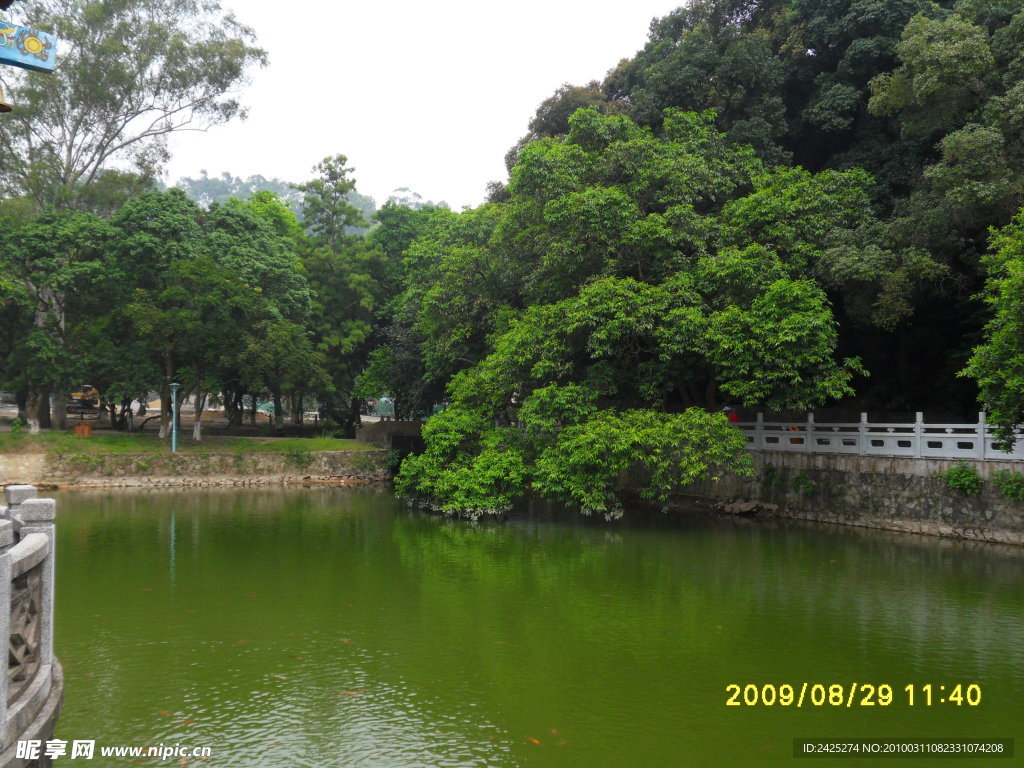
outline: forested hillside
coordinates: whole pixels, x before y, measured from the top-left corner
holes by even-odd
[[[623,114],[659,132],[666,108],[715,112],[715,124],[730,140],[750,145],[765,164],[804,168],[809,171],[864,169],[871,177],[864,185],[881,226],[869,236],[871,245],[899,255],[878,266],[888,274],[887,303],[869,305],[825,283],[840,323],[842,351],[861,357],[872,376],[856,385],[863,407],[906,409],[973,409],[976,389],[957,375],[978,339],[986,314],[976,298],[985,278],[981,260],[989,241],[989,228],[1005,226],[1021,205],[1024,162],[1024,20],[1019,2],[932,2],[916,1],[811,2],[807,0],[741,1],[695,2],[652,24],[650,42],[635,57],[621,61],[602,82],[564,87],[539,107],[526,140],[567,134],[569,115],[582,105],[610,114]]]

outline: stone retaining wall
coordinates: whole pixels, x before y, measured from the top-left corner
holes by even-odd
[[[684,504],[702,500],[714,500],[720,510],[737,514],[772,514],[791,518],[1024,545],[1024,504],[1002,498],[991,483],[986,481],[981,495],[969,496],[951,488],[934,474],[955,465],[949,460],[779,453],[756,453],[754,474],[750,477],[725,476],[720,482],[702,481],[683,488],[675,503]],[[984,479],[999,469],[1024,470],[1021,462],[980,461],[972,463]]]
[[[0,455],[0,485],[25,484],[66,487],[143,487],[256,485],[313,482],[331,482],[349,484],[387,481],[390,477],[389,452],[381,450],[342,451],[246,452],[102,454],[47,454]]]
[[[47,456],[43,454],[0,454],[0,485],[24,483],[30,484],[45,477],[47,470]]]
[[[390,420],[371,423],[358,429],[356,433],[356,440],[375,445],[380,448],[394,448],[396,442],[413,442],[421,439],[422,421],[396,421]]]

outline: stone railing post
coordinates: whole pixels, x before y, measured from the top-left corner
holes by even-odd
[[[862,456],[866,454],[867,442],[867,426],[868,424],[866,412],[860,412],[860,422],[858,428],[859,437],[858,440],[858,453]]]
[[[814,416],[813,412],[808,412],[805,431],[806,431],[805,440],[805,451],[809,453],[813,451],[812,438],[812,433],[814,429]]]
[[[986,413],[983,411],[978,413],[978,422],[977,431],[979,439],[978,454],[978,458],[982,460],[986,460],[987,450],[987,434]]]
[[[9,551],[14,543],[14,524],[10,513],[11,507],[20,504],[21,494],[11,492],[12,486],[5,490],[5,499],[8,505],[0,508],[0,608],[0,647],[0,659],[4,659],[3,673],[0,677],[0,726],[4,726],[0,732],[0,749],[6,747],[6,730],[9,680],[6,663],[10,653],[10,643],[12,558]]]
[[[763,423],[764,421],[762,412],[758,412],[756,416],[755,427],[755,438],[754,445],[757,450],[764,450],[764,428]]]
[[[914,429],[915,441],[915,457],[922,458],[923,448],[923,412],[916,412]]]

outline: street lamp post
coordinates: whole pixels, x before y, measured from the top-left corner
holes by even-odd
[[[177,394],[182,384],[173,381],[170,385],[172,396],[172,453],[176,453],[177,433]]]

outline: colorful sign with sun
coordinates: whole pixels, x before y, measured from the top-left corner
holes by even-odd
[[[0,64],[15,66],[35,71],[52,72],[56,65],[57,38],[47,33],[32,29],[11,24],[5,21],[0,21]]]

